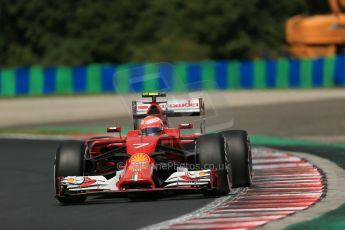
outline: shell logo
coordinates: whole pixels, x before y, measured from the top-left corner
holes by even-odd
[[[129,163],[144,162],[148,162],[150,161],[150,157],[147,154],[143,153],[137,153],[132,156],[131,157],[129,161],[131,162]]]
[[[206,173],[204,171],[201,171],[199,172],[199,176],[203,177],[201,176],[206,176]]]
[[[67,180],[68,183],[75,183],[76,182],[75,178],[71,177],[68,177]]]

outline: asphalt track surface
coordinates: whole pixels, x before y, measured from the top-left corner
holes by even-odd
[[[117,198],[105,201],[101,200],[91,201],[81,205],[60,206],[54,199],[53,182],[53,166],[54,154],[58,141],[36,141],[0,139],[0,151],[2,158],[0,162],[1,187],[0,192],[0,229],[60,229],[64,228],[71,229],[134,229],[176,217],[188,213],[205,205],[214,199],[197,195],[177,196],[154,201],[133,202],[125,198]],[[246,129],[253,134],[261,134],[281,136],[301,136],[306,135],[323,136],[339,135],[345,131],[344,115],[345,109],[344,100],[329,100],[325,101],[302,103],[289,103],[278,105],[257,106],[238,108],[234,111],[235,123],[234,128],[241,128]],[[330,153],[329,149],[313,148],[304,149],[288,147],[292,150],[304,150],[322,156]],[[81,121],[80,126],[93,124],[102,125],[113,124],[114,118],[95,121]],[[228,116],[231,111],[219,111],[222,116]],[[127,118],[117,118],[121,120]]]
[[[157,200],[147,201],[132,201],[126,198],[117,198],[106,200],[96,200],[92,199],[84,204],[78,205],[63,206],[57,203],[54,198],[53,181],[53,168],[54,152],[58,143],[57,141],[36,141],[22,140],[0,139],[0,151],[3,157],[0,163],[2,183],[0,193],[0,229],[7,229],[107,229],[111,228],[118,229],[135,229],[170,219],[193,211],[204,206],[213,200],[212,198],[206,198],[200,195],[182,195],[169,197]],[[322,153],[321,148],[313,149],[309,148],[310,153],[314,151],[318,154]],[[325,152],[329,153],[329,149]]]
[[[53,181],[53,169],[54,153],[58,143],[54,141],[3,140],[0,140],[0,150],[2,157],[0,164],[0,173],[2,182],[0,192],[0,229],[111,229],[134,229],[182,215],[200,208],[214,199],[206,198],[200,195],[182,195],[171,197],[161,199],[157,201],[132,201],[127,198],[117,198],[109,200],[93,200],[81,205],[75,205],[65,206],[59,205],[54,198]]]

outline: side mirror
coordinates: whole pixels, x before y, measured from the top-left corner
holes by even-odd
[[[119,132],[121,132],[121,127],[108,127],[107,130],[108,133]]]
[[[121,127],[108,127],[107,129],[107,133],[119,133],[120,135],[121,138],[121,129],[122,131]]]
[[[191,123],[182,123],[184,124],[179,124],[178,128],[181,129],[192,129],[193,128],[193,124]]]

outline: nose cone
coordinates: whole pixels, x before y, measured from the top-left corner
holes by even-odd
[[[128,160],[125,169],[123,178],[120,181],[119,187],[125,190],[128,189],[142,189],[155,188],[154,183],[152,179],[152,175],[154,164],[154,160],[149,157],[148,154],[142,153],[134,153]]]

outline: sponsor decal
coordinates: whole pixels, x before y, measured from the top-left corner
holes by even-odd
[[[138,179],[138,173],[136,173],[132,175],[132,181],[137,181]]]
[[[186,108],[199,108],[199,100],[195,99],[197,100],[184,100],[174,101],[166,103],[159,103],[160,107],[163,109],[169,108],[173,109]],[[146,110],[150,107],[148,105],[140,104],[137,105],[137,110]]]
[[[131,163],[131,165],[129,167],[130,170],[136,172],[138,172],[144,169],[147,169],[149,167],[149,163],[147,162],[133,162],[135,163]]]
[[[133,144],[134,148],[136,149],[144,147],[150,144],[148,143],[136,143],[138,144]]]
[[[200,177],[205,176],[206,176],[206,173],[203,171],[199,171],[199,175]]]
[[[184,108],[199,107],[199,103],[191,101],[191,100],[186,101],[188,102],[182,103],[171,103],[166,106],[169,108]]]
[[[86,187],[91,185],[97,182],[96,181],[95,179],[88,178],[90,177],[86,177],[85,176],[84,181],[81,185],[81,187]]]
[[[79,185],[83,183],[84,181],[84,177],[82,176],[77,176],[79,177],[73,176],[70,176],[66,177],[63,181],[64,183],[73,184]]]
[[[171,109],[176,108],[199,108],[199,101],[197,100],[187,100],[189,101],[185,101],[181,103],[174,103],[162,104],[161,107],[164,108],[168,107],[169,108],[173,108]]]
[[[133,162],[135,163],[131,163],[131,165],[129,167],[130,170],[136,172],[138,172],[144,169],[147,169],[149,165],[149,163],[147,162]]]
[[[188,174],[186,175],[180,176],[179,179],[183,181],[187,181],[186,182],[190,181],[195,182],[193,181],[198,181],[198,179],[196,178],[191,178]]]
[[[77,180],[73,177],[68,177],[67,180],[68,183],[75,183],[76,181]]]
[[[141,153],[136,153],[138,154],[134,154],[129,160],[130,164],[129,168],[131,171],[138,172],[142,170],[143,169],[147,169],[149,166],[150,158],[147,154]]]
[[[185,175],[181,175],[179,178],[186,181],[197,181],[202,178],[199,177],[204,177],[206,176],[206,172],[204,171],[187,171],[189,172],[185,172]]]
[[[138,105],[137,108],[140,109],[148,109],[148,106],[146,105]]]
[[[130,163],[141,162],[148,162],[150,161],[150,157],[147,154],[143,153],[137,153],[133,155],[132,155],[130,159],[129,160]]]

